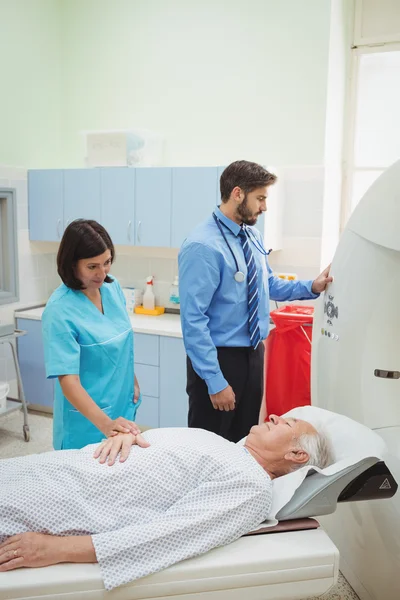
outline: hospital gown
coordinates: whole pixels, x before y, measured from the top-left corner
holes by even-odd
[[[152,444],[147,448],[133,446],[127,461],[110,467],[93,459],[94,444],[81,449],[52,452],[0,461],[0,542],[13,534],[31,531],[61,535],[91,535],[105,586],[108,590],[163,569],[177,562],[206,552],[215,547],[230,543],[256,527],[267,518],[271,504],[272,487],[270,478],[254,458],[242,447],[204,430],[168,428],[147,431],[142,435]]]

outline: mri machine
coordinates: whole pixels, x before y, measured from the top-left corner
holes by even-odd
[[[331,273],[335,279],[316,309],[313,334],[312,369],[312,404],[349,416],[375,430],[387,444],[389,453],[385,461],[395,479],[400,482],[400,311],[400,160],[382,174],[368,190],[352,215],[343,234],[332,263]],[[323,526],[340,550],[342,571],[362,600],[398,600],[400,596],[400,496],[396,495],[391,500],[383,502],[350,503],[339,507],[336,514],[322,520]]]
[[[314,320],[312,385],[313,401],[317,406],[294,409],[290,414],[327,427],[335,449],[335,464],[321,471],[306,467],[274,481],[274,504],[270,522],[233,543],[177,564],[163,571],[108,592],[104,589],[98,565],[80,565],[64,564],[38,569],[22,569],[0,574],[0,600],[99,600],[140,600],[144,599],[195,600],[274,600],[296,600],[319,596],[330,589],[337,579],[339,566],[339,548],[342,558],[341,568],[363,600],[398,600],[400,587],[400,499],[394,496],[400,476],[400,349],[396,333],[400,333],[396,294],[400,280],[400,211],[400,161],[381,176],[369,191],[353,215],[338,247],[332,266],[334,281],[319,304]],[[325,532],[311,517],[322,515]]]

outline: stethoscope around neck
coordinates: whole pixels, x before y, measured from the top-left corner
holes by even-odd
[[[246,277],[244,273],[240,271],[238,263],[235,255],[233,251],[223,230],[222,226],[227,227],[217,216],[213,211],[213,217],[216,223],[233,258],[235,264],[236,270],[234,276],[235,282],[241,283],[245,281]],[[262,244],[257,240],[252,232],[243,224],[243,230],[248,238],[262,255],[266,256],[269,255],[272,250],[266,251]]]

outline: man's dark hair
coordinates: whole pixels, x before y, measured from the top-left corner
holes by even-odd
[[[58,273],[65,285],[72,289],[77,290],[85,289],[82,283],[75,275],[75,268],[79,260],[95,257],[103,254],[106,250],[110,250],[111,254],[111,262],[114,262],[115,254],[114,246],[109,235],[102,225],[93,220],[77,219],[69,224],[65,230],[60,245],[57,256],[57,267]],[[113,279],[107,275],[104,281],[107,283],[112,283]]]
[[[231,163],[223,172],[220,178],[220,189],[222,202],[228,202],[233,189],[239,186],[245,194],[251,192],[260,187],[268,186],[274,184],[277,179],[276,175],[272,174],[259,164],[243,160]]]

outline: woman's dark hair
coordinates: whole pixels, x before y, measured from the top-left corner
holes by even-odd
[[[222,202],[228,202],[232,191],[236,187],[240,187],[246,194],[253,191],[258,188],[271,185],[275,183],[277,179],[276,175],[272,174],[259,164],[252,162],[242,160],[231,163],[223,172],[220,178],[220,189]]]
[[[79,260],[95,257],[103,254],[106,250],[110,250],[111,254],[111,262],[114,262],[115,254],[114,246],[109,235],[102,225],[93,220],[77,219],[69,224],[65,230],[60,245],[57,256],[57,267],[58,273],[65,285],[72,289],[77,290],[85,289],[82,283],[76,276],[75,268]],[[107,283],[112,283],[113,279],[107,275],[104,281]]]

